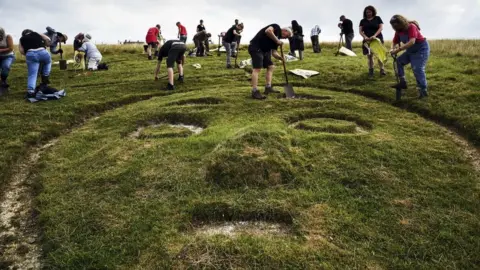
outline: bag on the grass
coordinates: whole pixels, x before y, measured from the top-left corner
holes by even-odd
[[[100,63],[98,66],[98,70],[108,70],[109,68],[109,66],[105,63]]]

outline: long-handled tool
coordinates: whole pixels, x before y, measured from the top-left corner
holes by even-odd
[[[60,68],[60,70],[67,70],[67,61],[63,59],[63,52],[61,48],[61,43],[59,43],[60,47],[60,56],[61,58],[59,62]]]
[[[221,54],[220,50],[222,45],[221,46],[222,35],[217,36],[219,37],[219,41],[218,45],[217,56],[220,56]]]
[[[400,78],[398,74],[397,59],[397,55],[392,54],[393,62],[393,66],[396,78],[397,84],[401,83],[400,82]],[[399,87],[397,88],[396,89],[396,101],[400,101],[402,97],[403,93],[401,88]]]
[[[289,84],[287,71],[286,68],[285,59],[283,50],[283,46],[280,46],[281,52],[281,56],[283,59],[282,64],[283,62],[284,76],[285,74],[286,83],[284,87],[284,91],[286,95],[286,98],[295,98],[295,93],[292,85]]]
[[[337,52],[336,52],[335,56],[338,56],[340,53],[340,49],[342,48],[344,41],[343,37],[343,33],[340,34],[340,39]]]

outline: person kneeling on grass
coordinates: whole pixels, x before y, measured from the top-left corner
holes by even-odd
[[[51,66],[52,62],[50,53],[45,48],[50,45],[50,39],[46,35],[33,32],[32,30],[26,29],[22,33],[19,44],[19,50],[22,55],[26,55],[26,61],[28,69],[27,97],[35,97],[36,91],[37,93],[36,86],[37,77],[40,65],[41,64],[43,65],[42,74],[42,82],[37,90],[45,89],[49,83],[49,78],[51,70]]]
[[[417,82],[417,86],[419,90],[419,98],[423,98],[428,96],[426,74],[425,70],[430,54],[430,49],[428,41],[420,32],[420,28],[418,22],[414,21],[410,21],[402,15],[394,15],[391,20],[390,23],[395,31],[395,35],[392,46],[391,54],[395,55],[404,50],[406,51],[397,58],[398,75],[400,78],[400,82],[392,87],[396,89],[407,89],[407,83],[405,79],[405,73],[404,66],[410,63]],[[400,43],[404,43],[401,47]]]
[[[97,48],[95,44],[93,44],[90,40],[91,37],[87,34],[83,40],[82,46],[77,50],[86,54],[88,70],[92,70],[93,71],[98,70],[98,67],[102,59],[102,56],[100,52]]]
[[[15,60],[14,48],[13,39],[11,35],[7,35],[4,29],[0,27],[0,79],[1,77],[0,85],[0,89],[8,90],[9,85],[7,83],[7,79],[12,65]]]
[[[226,51],[227,62],[226,66],[228,70],[232,68],[231,64],[231,60],[232,54],[236,52],[237,48],[237,36],[241,36],[241,32],[244,28],[243,23],[242,23],[231,27],[226,33],[224,37],[223,38],[223,46],[225,47]]]
[[[278,46],[282,46],[283,42],[279,39],[287,39],[293,36],[292,29],[288,28],[289,27],[282,28],[277,24],[272,24],[260,30],[257,34],[251,41],[248,50],[252,58],[252,64],[253,68],[252,77],[252,98],[257,99],[263,99],[267,98],[258,91],[258,77],[262,67],[267,69],[266,79],[265,94],[267,95],[271,93],[281,93],[271,87],[274,65],[271,59],[272,56],[283,62],[285,60],[278,52]]]
[[[169,40],[162,46],[159,52],[158,61],[157,67],[155,73],[155,80],[158,80],[158,76],[163,58],[167,57],[167,62],[168,82],[166,90],[174,90],[174,73],[173,68],[176,61],[177,65],[179,74],[178,81],[183,83],[184,81],[183,65],[184,59],[184,55],[187,49],[186,44],[181,40]]]

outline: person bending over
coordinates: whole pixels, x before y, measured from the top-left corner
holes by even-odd
[[[57,48],[59,44],[59,43],[63,42],[65,44],[68,39],[67,35],[64,34],[60,32],[56,32],[53,28],[49,27],[46,28],[47,32],[43,34],[46,35],[51,40],[50,45],[50,52],[53,54],[63,54],[63,50]]]
[[[148,59],[151,60],[153,59],[152,54],[152,48],[154,48],[156,57],[158,54],[158,48],[160,41],[160,31],[161,27],[158,23],[156,26],[149,29],[146,36],[146,42],[148,45],[147,51],[148,55]]]
[[[231,58],[232,54],[236,52],[237,48],[237,36],[241,36],[240,32],[244,30],[243,22],[242,24],[238,24],[234,26],[233,26],[228,30],[223,38],[223,46],[225,47],[226,51],[226,55],[227,61],[226,65],[227,69],[231,69],[232,67],[231,62]]]
[[[400,82],[392,87],[396,89],[407,89],[407,83],[405,77],[405,65],[411,64],[411,66],[417,82],[417,86],[419,90],[419,98],[423,98],[428,97],[426,73],[426,67],[430,54],[430,47],[426,38],[421,34],[419,25],[417,21],[410,21],[402,15],[394,15],[391,20],[390,23],[395,32],[392,47],[391,54],[396,55],[402,51],[406,51],[397,58],[397,62],[398,74],[400,78]]]
[[[91,37],[87,34],[84,39],[83,42],[82,46],[77,50],[86,54],[88,71],[89,70],[93,70],[92,71],[98,70],[98,66],[100,63],[102,59],[102,55],[95,45],[90,40]]]
[[[14,48],[13,39],[11,35],[7,35],[4,29],[0,26],[0,88],[3,89],[8,90],[9,85],[7,84],[7,80],[11,67],[15,60]]]
[[[354,38],[354,34],[353,23],[351,20],[346,18],[346,16],[342,15],[340,18],[341,24],[340,22],[338,26],[342,29],[341,35],[345,35],[346,48],[350,50],[352,50],[352,43]]]
[[[205,50],[205,45],[208,41],[208,40],[211,36],[211,34],[206,32],[205,30],[202,30],[195,35],[193,40],[195,45],[196,51],[196,56],[199,57],[204,57],[206,53]],[[193,55],[193,50],[192,53]]]
[[[168,82],[166,89],[169,90],[174,90],[174,73],[173,68],[176,61],[177,65],[179,74],[178,81],[183,83],[184,81],[183,65],[184,59],[184,55],[187,49],[187,48],[184,42],[180,40],[169,40],[162,46],[159,52],[158,61],[157,67],[155,71],[155,80],[158,80],[158,76],[163,58],[167,58],[167,62]]]
[[[25,29],[22,33],[19,44],[19,50],[21,54],[26,56],[26,60],[28,71],[27,93],[27,97],[34,97],[36,93],[36,83],[39,70],[41,64],[43,65],[42,74],[41,73],[42,82],[39,87],[40,90],[45,87],[50,83],[49,78],[51,70],[51,66],[52,62],[50,53],[45,48],[50,45],[50,38],[43,34],[38,33],[28,29]]]
[[[382,19],[377,14],[377,9],[372,6],[367,6],[363,12],[363,18],[360,22],[360,34],[363,38],[363,55],[367,55],[368,59],[368,75],[372,78],[374,74],[373,54],[368,47],[368,43],[376,38],[380,39],[380,42],[384,43],[382,31],[383,31],[383,23]],[[380,74],[383,76],[387,75],[385,72],[385,68],[382,62],[378,60],[378,64],[380,67]]]
[[[180,22],[177,22],[176,25],[178,28],[178,36],[179,40],[185,43],[186,43],[187,39],[187,32],[186,27],[181,24]]]
[[[286,61],[278,52],[278,46],[282,46],[283,42],[279,39],[286,39],[292,37],[293,33],[289,27],[282,28],[277,24],[272,24],[261,29],[251,41],[248,49],[252,59],[253,70],[251,83],[252,85],[252,98],[261,100],[267,98],[261,94],[258,89],[258,77],[262,67],[267,69],[266,78],[265,94],[267,95],[271,93],[278,93],[280,92],[272,88],[272,78],[274,69],[274,65],[271,58],[272,56],[281,61]]]

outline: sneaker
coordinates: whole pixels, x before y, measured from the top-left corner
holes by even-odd
[[[178,82],[183,83],[184,81],[184,76],[180,76],[179,74],[178,81]]]
[[[264,94],[267,95],[273,93],[281,93],[281,92],[277,90],[272,87],[265,87],[265,89]]]
[[[169,83],[168,82],[166,89],[166,90],[171,91],[175,90],[175,89],[174,85],[172,85]]]
[[[30,98],[34,98],[36,97],[36,93],[34,92],[27,91],[25,97],[26,99]]]
[[[380,73],[382,76],[386,76],[387,75],[384,69],[383,68],[380,72]]]
[[[401,80],[400,82],[396,84],[391,86],[391,88],[398,89],[400,89],[404,90],[408,88],[408,86],[406,82],[407,81]]]
[[[252,93],[252,97],[253,99],[262,100],[266,99],[266,97],[262,95],[259,91],[253,91]]]

